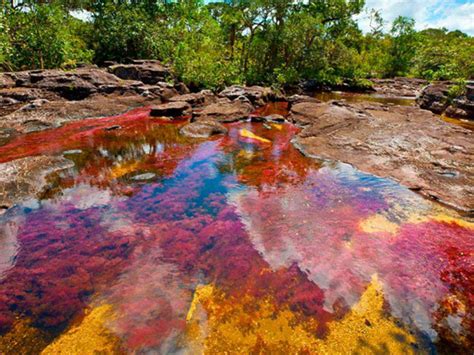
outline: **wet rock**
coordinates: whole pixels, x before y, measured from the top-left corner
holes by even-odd
[[[72,167],[74,163],[62,157],[38,156],[36,157],[30,157],[19,159],[9,162],[0,164],[0,206],[12,206],[21,202],[26,199],[34,197],[48,185],[46,178],[49,174]]]
[[[121,64],[113,65],[108,68],[109,72],[122,79],[131,80],[138,80],[146,84],[150,84],[152,85],[165,81],[172,76],[169,69],[157,61],[134,61],[134,64]]]
[[[449,105],[448,98],[449,85],[446,83],[438,83],[436,84],[428,85],[423,91],[420,96],[417,100],[418,105],[423,109],[429,110],[437,114],[441,114],[447,109]]]
[[[244,102],[238,101],[222,101],[204,107],[201,111],[195,111],[193,114],[193,121],[217,121],[222,123],[227,122],[233,122],[248,119],[250,113],[254,111],[254,107],[250,104]]]
[[[150,115],[154,117],[172,117],[185,116],[191,112],[191,106],[186,102],[170,102],[166,103],[152,107],[151,110]]]
[[[248,87],[235,85],[230,87],[229,87],[219,93],[219,96],[228,98],[232,100],[238,99],[239,97],[243,97],[249,100],[252,104],[257,105],[262,105],[269,101],[275,100],[277,97],[277,95],[271,88],[258,86],[254,86]]]
[[[361,170],[378,176],[392,178],[409,188],[417,191],[423,195],[440,201],[462,211],[474,213],[474,145],[471,132],[464,128],[448,124],[429,112],[415,107],[392,106],[386,107],[382,105],[372,104],[370,110],[365,109],[364,103],[341,107],[328,104],[297,104],[290,116],[294,121],[306,124],[304,129],[293,142],[303,153],[311,157],[323,159],[338,160],[349,163]]]
[[[226,134],[228,130],[221,124],[217,122],[213,121],[196,121],[191,123],[190,123],[181,128],[180,132],[182,135],[194,138],[207,138],[214,135]]]

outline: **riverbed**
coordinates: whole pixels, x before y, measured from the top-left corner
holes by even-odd
[[[150,117],[148,108],[140,108],[120,116],[71,122],[59,128],[23,135],[0,147],[1,162],[42,155],[63,157],[74,163],[70,167],[48,176],[48,189],[0,215],[0,325],[2,333],[0,348],[1,353],[89,353],[97,350],[110,353],[174,352],[208,353],[386,352],[397,353],[468,351],[472,341],[474,225],[470,219],[425,198],[391,180],[376,177],[339,162],[325,162],[304,157],[290,142],[301,129],[289,123],[236,122],[225,125],[229,134],[205,139],[185,138],[179,132],[185,120],[168,121]]]

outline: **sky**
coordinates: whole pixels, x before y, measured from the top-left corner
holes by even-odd
[[[460,30],[474,37],[474,0],[366,0],[365,10],[360,14],[356,16],[359,26],[364,32],[368,32],[370,28],[369,14],[371,9],[379,10],[385,21],[385,30],[389,30],[391,22],[400,15],[414,18],[416,22],[416,29],[421,30],[427,28],[439,28],[444,27],[450,30]],[[83,12],[79,13],[77,11],[74,15],[82,19],[87,19],[87,14]]]
[[[457,29],[474,36],[474,0],[366,0],[366,7],[365,11],[356,17],[362,30],[366,31],[370,30],[368,13],[372,8],[380,11],[384,19],[387,23],[385,27],[388,30],[391,22],[400,15],[411,17],[415,19],[416,23],[416,28],[419,30],[431,27],[437,28],[444,27],[450,30],[455,30]]]

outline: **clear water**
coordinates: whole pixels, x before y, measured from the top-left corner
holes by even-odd
[[[229,134],[206,140],[187,139],[178,134],[183,122],[166,123],[149,117],[146,107],[118,117],[77,122],[55,130],[29,134],[0,148],[0,162],[38,154],[65,155],[75,163],[75,167],[49,177],[49,188],[37,197],[0,216],[0,353],[175,353],[267,353],[466,352],[472,347],[473,329],[474,224],[387,179],[377,178],[340,163],[320,163],[303,157],[289,142],[298,129],[288,124],[237,123],[228,125]],[[120,124],[121,129],[108,132],[103,128]]]

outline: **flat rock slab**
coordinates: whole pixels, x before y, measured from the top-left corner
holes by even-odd
[[[194,120],[201,121],[215,121],[223,123],[233,122],[246,119],[249,117],[250,113],[254,111],[254,107],[249,103],[236,100],[237,101],[220,102],[206,106],[200,111],[194,113]]]
[[[186,125],[181,128],[180,133],[185,136],[195,138],[207,138],[214,135],[225,134],[228,132],[227,128],[221,124],[217,122],[213,121],[196,121]]]
[[[44,189],[47,184],[46,177],[53,172],[63,170],[74,166],[73,162],[62,157],[38,156],[24,158],[0,164],[0,205],[2,209],[10,207],[26,199],[36,195]]]
[[[183,101],[177,101],[175,102],[171,102],[155,106],[154,105],[151,109],[150,115],[154,117],[175,117],[187,115],[191,112],[191,106],[187,102]]]
[[[474,213],[474,143],[472,132],[466,129],[446,123],[428,111],[413,107],[392,106],[370,103],[350,104],[329,104],[303,103],[294,106],[289,117],[292,121],[305,127],[294,140],[294,144],[306,155],[317,158],[343,161],[352,165],[359,169],[381,177],[392,178],[411,189],[419,192],[423,195],[434,199],[470,214]]]

